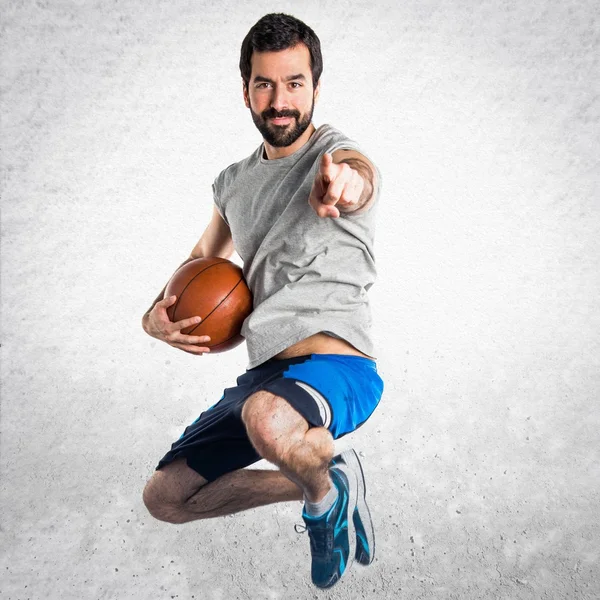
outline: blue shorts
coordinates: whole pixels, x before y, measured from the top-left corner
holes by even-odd
[[[241,415],[244,402],[255,392],[265,390],[285,399],[304,417],[311,427],[327,427],[335,440],[357,429],[370,417],[380,401],[383,391],[383,382],[377,372],[375,361],[360,356],[333,354],[312,354],[281,360],[272,359],[246,372],[237,379],[237,386],[225,389],[220,401],[201,414],[184,432],[158,464],[157,470],[178,458],[184,457],[188,465],[208,481],[212,481],[229,472],[249,466],[261,459],[250,442]]]

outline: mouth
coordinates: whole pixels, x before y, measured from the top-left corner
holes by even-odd
[[[269,119],[274,125],[280,126],[284,126],[288,125],[292,122],[292,118],[290,117],[277,117]]]

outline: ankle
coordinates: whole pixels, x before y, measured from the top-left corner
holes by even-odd
[[[330,489],[317,501],[311,501],[305,495],[305,510],[306,514],[315,517],[325,514],[335,503],[338,497],[338,491],[335,485],[332,484]]]
[[[319,478],[318,485],[313,485],[309,487],[304,487],[303,494],[304,500],[314,504],[322,501],[333,490],[337,489],[330,477],[328,471],[326,471],[323,478]]]

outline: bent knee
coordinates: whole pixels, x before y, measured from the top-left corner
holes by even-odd
[[[157,519],[166,522],[179,524],[189,520],[189,513],[186,509],[186,504],[208,481],[187,466],[186,459],[178,459],[153,473],[142,493],[143,501],[150,514]]]
[[[242,419],[252,443],[260,456],[270,461],[275,462],[289,451],[292,446],[301,441],[309,428],[309,424],[299,412],[285,399],[265,391],[260,391],[249,397],[242,409]]]
[[[189,521],[189,515],[185,505],[187,498],[181,498],[177,495],[173,495],[172,490],[166,490],[155,474],[147,483],[143,490],[142,497],[145,506],[151,516],[158,520],[169,523],[176,524],[181,524]]]
[[[145,506],[151,516],[160,521],[176,524],[182,523],[181,506],[176,502],[171,501],[167,499],[162,494],[151,478],[146,485],[142,494],[142,498]]]

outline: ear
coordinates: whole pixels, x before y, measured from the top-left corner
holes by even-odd
[[[319,81],[318,81],[314,91],[314,102],[316,103],[318,101],[320,93],[321,82],[320,78]]]
[[[247,108],[250,108],[250,103],[249,99],[248,88],[244,81],[245,80],[242,80],[243,90],[243,94],[244,102]]]

